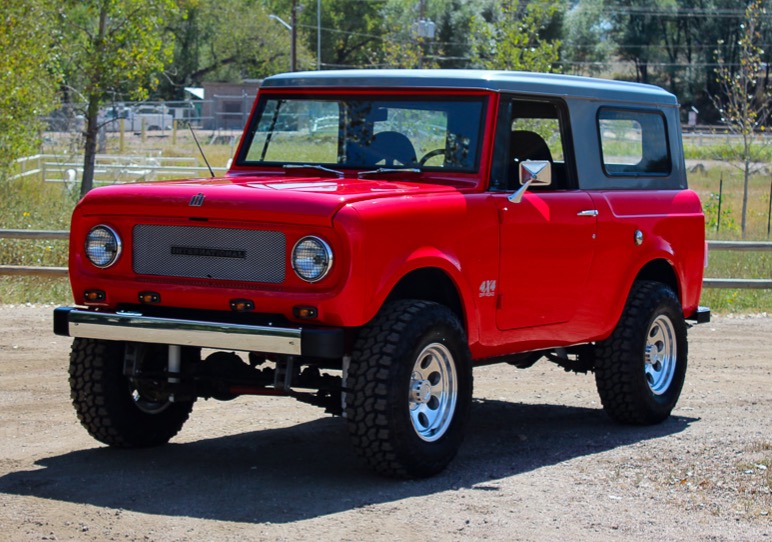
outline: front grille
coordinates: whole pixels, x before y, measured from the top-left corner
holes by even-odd
[[[133,269],[136,274],[269,283],[282,283],[285,278],[285,267],[286,241],[283,232],[261,231],[200,227],[174,226],[136,225],[133,232]]]

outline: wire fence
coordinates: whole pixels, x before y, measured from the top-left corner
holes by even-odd
[[[195,157],[169,157],[158,155],[125,155],[97,154],[95,160],[94,185],[169,179],[202,177],[211,175],[209,168],[200,165]],[[62,182],[69,191],[78,189],[83,170],[83,163],[71,156],[56,154],[39,154],[15,160],[14,174],[11,179],[35,176],[47,182]],[[213,167],[212,172],[223,174],[227,171],[228,167]]]
[[[241,130],[245,125],[256,95],[244,92],[239,95],[215,95],[210,99],[200,100],[128,102],[116,102],[105,104],[99,112],[98,121],[104,131],[111,132],[118,132],[122,121],[125,130],[137,133],[144,129],[154,131],[169,131],[175,122],[180,126],[191,126],[198,129],[213,131],[224,130]],[[47,133],[81,132],[85,129],[84,104],[65,104],[56,111],[42,119]]]

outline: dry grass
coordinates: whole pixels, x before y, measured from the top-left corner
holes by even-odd
[[[742,238],[740,226],[741,220],[743,182],[741,172],[730,166],[713,167],[690,174],[689,179],[690,187],[698,193],[706,213],[706,235],[708,239],[737,240]],[[714,251],[710,254],[706,276],[716,278],[772,278],[772,252],[742,252]],[[751,311],[772,312],[772,290],[752,290],[708,289],[703,292],[702,303],[719,313]],[[769,241],[767,230],[769,217],[770,191],[772,187],[772,176],[765,174],[756,174],[750,178],[749,190],[746,240]],[[720,225],[718,219],[718,196],[722,178],[723,190]]]
[[[46,183],[32,178],[0,185],[0,228],[57,230],[68,228],[69,218],[76,199],[58,184]],[[740,239],[740,213],[742,206],[742,176],[738,169],[717,162],[706,162],[708,168],[699,168],[689,175],[690,186],[699,194],[705,208],[708,225],[705,233],[709,239]],[[69,288],[65,280],[18,277],[0,277],[0,303],[46,302],[69,303]],[[730,278],[772,278],[772,252],[723,252],[713,251],[706,276]],[[0,264],[66,266],[66,242],[0,240]],[[180,130],[175,134],[156,134],[150,137],[125,136],[122,151],[126,154],[198,158],[200,166],[204,163],[189,131]],[[772,312],[772,290],[735,290],[711,289],[704,291],[702,304],[709,306],[716,312]],[[751,178],[748,217],[747,240],[766,240],[771,176],[759,174]],[[238,133],[222,133],[196,132],[211,166],[224,167],[234,153],[238,140]],[[71,141],[53,138],[45,152],[63,152],[68,148],[75,148]],[[104,152],[114,154],[121,153],[119,134],[109,134]],[[717,198],[721,178],[723,182],[722,218],[719,230]]]

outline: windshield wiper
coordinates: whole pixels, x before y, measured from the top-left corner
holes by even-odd
[[[285,170],[302,169],[312,169],[329,173],[333,174],[338,177],[342,177],[344,176],[343,172],[339,171],[319,165],[313,164],[286,164],[282,166]]]
[[[417,168],[382,168],[384,167],[373,170],[358,172],[357,177],[361,178],[368,175],[375,174],[380,174],[403,173],[421,173],[421,170]]]

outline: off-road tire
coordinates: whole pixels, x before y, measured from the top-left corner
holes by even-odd
[[[72,401],[80,422],[96,440],[113,447],[126,448],[149,447],[163,445],[179,432],[192,410],[193,402],[170,402],[148,403],[153,408],[140,408],[141,397],[135,397],[136,388],[123,373],[123,364],[125,343],[121,342],[76,338],[73,342],[70,356],[69,379]]]
[[[346,382],[345,397],[345,413],[351,440],[359,456],[372,468],[383,475],[402,478],[417,478],[430,476],[444,469],[455,456],[462,442],[471,402],[473,386],[471,360],[465,332],[454,313],[444,306],[432,302],[405,300],[386,305],[372,321],[363,328],[355,344]],[[449,393],[441,394],[439,389],[445,389]]]
[[[625,424],[646,425],[659,423],[668,417],[677,403],[685,379],[688,352],[687,329],[680,303],[672,289],[665,284],[651,281],[640,281],[634,283],[619,322],[609,338],[597,344],[595,355],[595,375],[597,387],[604,409],[615,420]]]

